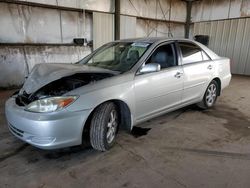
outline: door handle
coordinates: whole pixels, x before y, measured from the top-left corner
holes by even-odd
[[[184,73],[178,72],[174,75],[176,78],[180,78],[183,74]]]
[[[210,65],[206,68],[210,70],[213,68],[212,65]]]

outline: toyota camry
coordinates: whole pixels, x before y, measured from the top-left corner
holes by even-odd
[[[93,148],[103,151],[110,149],[114,144],[118,130],[123,129],[131,131],[134,126],[147,120],[188,105],[195,104],[204,109],[211,108],[216,102],[217,97],[221,95],[223,89],[229,85],[231,79],[230,66],[230,59],[219,56],[205,46],[197,42],[185,39],[151,38],[142,38],[138,39],[129,39],[111,42],[104,45],[83,59],[73,64],[51,63],[36,64],[21,89],[6,101],[6,115],[10,132],[23,141],[42,149],[55,149],[73,146],[82,144],[83,140],[88,138]]]

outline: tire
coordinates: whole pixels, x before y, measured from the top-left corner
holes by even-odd
[[[110,102],[106,102],[106,103],[100,105],[95,111],[92,118],[90,128],[90,142],[93,148],[100,151],[106,151],[108,150],[114,145],[117,132],[118,129],[119,119],[117,108],[114,103]]]
[[[203,97],[203,100],[199,103],[196,105],[202,109],[207,109],[213,107],[216,102],[218,96],[219,90],[218,90],[219,88],[218,83],[214,80],[212,81],[211,81],[207,88],[205,93]]]

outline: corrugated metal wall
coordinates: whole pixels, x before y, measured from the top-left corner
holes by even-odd
[[[165,22],[161,21],[154,21],[142,19],[137,19],[136,28],[136,37],[179,37],[183,38],[184,36],[185,29],[184,28],[184,24],[172,23]]]
[[[34,66],[35,64],[42,63],[71,63],[76,62],[81,59],[85,56],[90,53],[89,47],[75,46],[74,45],[70,46],[47,46],[29,45],[25,46],[21,45],[3,45],[5,46],[0,45],[0,88],[3,87],[19,86],[23,83],[25,78]]]
[[[120,16],[120,37],[121,39],[134,38],[136,37],[136,27],[137,19],[136,17],[126,16]]]
[[[248,0],[203,0],[201,1],[194,1],[192,9],[192,20],[193,22],[218,20],[221,19],[228,19],[244,17],[249,17],[250,15],[250,1]]]
[[[121,14],[129,15],[134,16],[147,18],[156,19],[164,21],[168,20],[173,21],[185,22],[186,20],[186,4],[184,1],[180,0],[121,0]]]
[[[18,0],[16,1],[25,2],[38,3],[48,5],[53,5],[65,7],[78,8],[87,10],[91,10],[107,12],[112,12],[114,11],[113,0]]]
[[[73,38],[87,38],[88,42],[94,38],[93,45],[95,49],[101,45],[114,39],[114,0],[17,0],[13,1],[0,2],[0,87],[6,87],[14,85],[21,85],[27,75],[35,64],[59,62],[66,63],[77,61],[91,51],[91,47],[84,47],[76,46],[73,42]],[[121,0],[120,35],[121,39],[128,38],[155,36],[164,36],[169,37],[173,36],[180,37],[184,37],[184,27],[186,16],[186,5],[184,1],[180,0]]]
[[[74,38],[80,37],[84,37],[91,41],[91,36],[88,34],[91,32],[92,28],[91,22],[92,18],[89,13],[72,11],[57,10],[53,9],[14,4],[0,3],[0,42],[3,43],[68,43],[72,43]]]
[[[110,14],[95,12],[93,14],[93,48],[95,49],[101,46],[106,43],[114,40],[114,15]]]
[[[4,87],[20,85],[22,84],[25,78],[34,66],[35,64],[42,63],[69,63],[77,61],[91,52],[91,48],[87,47],[77,46],[73,44],[73,38],[82,37],[92,40],[92,14],[78,11],[69,11],[31,6],[15,4],[0,3],[0,87]]]
[[[242,18],[240,19],[232,19],[215,21],[201,22],[194,23],[194,28],[193,35],[201,34],[202,35],[209,35],[210,38],[209,47],[210,48],[215,51],[218,55],[228,57],[231,59],[231,71],[235,74],[250,75],[250,18]]]

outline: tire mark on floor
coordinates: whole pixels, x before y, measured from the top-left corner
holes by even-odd
[[[201,149],[184,148],[176,147],[164,147],[164,149],[168,150],[184,152],[200,154],[205,155],[207,155],[219,157],[224,157],[237,159],[250,160],[250,153],[239,153],[229,152],[217,151]]]
[[[23,144],[23,145],[15,149],[8,152],[6,152],[1,155],[0,156],[0,163],[8,158],[9,158],[16,155],[25,149],[28,145],[29,144]]]

